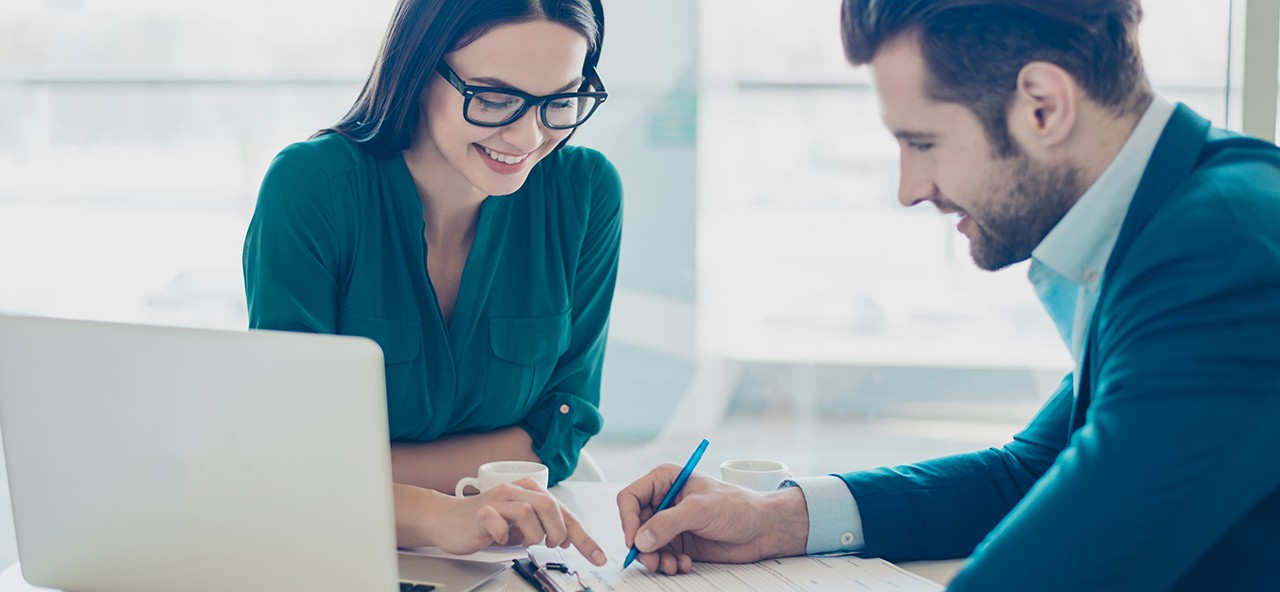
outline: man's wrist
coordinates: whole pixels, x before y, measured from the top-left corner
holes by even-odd
[[[809,515],[809,538],[806,548],[806,554],[846,553],[860,551],[864,546],[860,514],[856,500],[845,481],[837,475],[802,477],[784,481],[782,487],[797,487],[803,492]]]
[[[765,547],[763,551],[765,556],[770,557],[797,556],[806,554],[809,526],[809,516],[806,499],[802,490],[794,486],[765,494],[762,506],[762,537]]]

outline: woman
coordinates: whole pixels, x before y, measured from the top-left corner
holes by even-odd
[[[491,460],[532,460],[548,465],[552,484],[572,472],[583,444],[600,429],[599,390],[608,315],[615,283],[621,227],[621,185],[614,167],[598,152],[564,144],[607,96],[595,70],[604,36],[599,0],[400,0],[372,73],[350,112],[334,126],[279,153],[265,177],[245,243],[244,266],[251,328],[361,335],[375,340],[384,351],[399,543],[403,546],[431,544],[461,551],[502,543],[548,535],[548,544],[565,542],[571,517],[537,486],[506,488],[463,501],[441,493]],[[541,529],[515,520],[535,508]]]

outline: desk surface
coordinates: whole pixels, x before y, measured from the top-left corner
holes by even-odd
[[[574,512],[580,518],[596,540],[606,547],[622,545],[622,534],[615,499],[623,484],[567,482],[551,489],[552,493]],[[945,585],[956,574],[963,560],[906,562],[899,564],[904,569]],[[14,565],[0,574],[0,592],[37,592],[50,590],[29,585],[22,578],[19,565]],[[495,592],[505,588],[513,592],[522,592],[528,588],[514,573],[509,571],[482,588],[480,592]]]

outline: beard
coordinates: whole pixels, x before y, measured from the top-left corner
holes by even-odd
[[[1045,167],[1034,164],[1024,152],[1007,158],[1007,173],[991,188],[992,198],[983,211],[968,211],[978,233],[970,242],[970,255],[978,267],[992,272],[1028,259],[1036,247],[1083,194],[1081,170],[1067,165]]]

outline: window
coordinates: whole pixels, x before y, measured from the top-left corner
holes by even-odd
[[[1021,422],[1071,365],[1070,357],[1026,279],[1026,263],[995,273],[979,271],[969,259],[967,240],[930,206],[907,209],[897,203],[897,146],[882,126],[866,69],[852,69],[845,61],[839,39],[839,0],[799,0],[783,3],[754,0],[712,0],[703,3],[699,147],[699,348],[705,355],[747,363],[745,378],[732,394],[737,408],[793,408],[802,412],[872,414],[898,411],[954,418],[967,415]],[[1147,3],[1141,42],[1153,85],[1170,100],[1185,102],[1220,125],[1225,124],[1230,5],[1225,1],[1178,0]]]
[[[0,5],[0,38],[10,50],[0,51],[0,105],[9,116],[0,124],[0,286],[0,310],[61,316],[234,328],[246,325],[239,251],[261,178],[276,151],[340,117],[353,100],[372,61],[393,1],[362,2],[358,11],[345,1],[273,0],[194,3],[153,0],[21,0]],[[306,13],[306,27],[293,21]]]
[[[606,435],[653,436],[672,415],[697,416],[721,434],[705,465],[721,454],[759,454],[788,461],[797,475],[913,459],[998,442],[1022,424],[1071,362],[1027,283],[1023,266],[993,274],[976,270],[950,221],[927,208],[905,209],[896,203],[896,146],[882,127],[866,73],[845,64],[840,46],[837,0],[648,0],[608,0],[609,37],[600,69],[612,98],[574,140],[603,150],[619,168],[628,192],[623,257],[605,380]],[[351,105],[367,73],[396,0],[5,0],[0,3],[0,209],[0,312],[230,328],[246,325],[239,252],[259,183],[274,153],[337,119]],[[1156,89],[1222,124],[1240,127],[1239,84],[1228,85],[1228,40],[1235,41],[1231,70],[1241,65],[1242,3],[1225,0],[1148,0],[1141,44]],[[613,481],[636,477],[655,462],[684,459],[691,442],[641,452],[628,442],[609,448],[599,458]],[[16,555],[0,543],[0,566]]]

